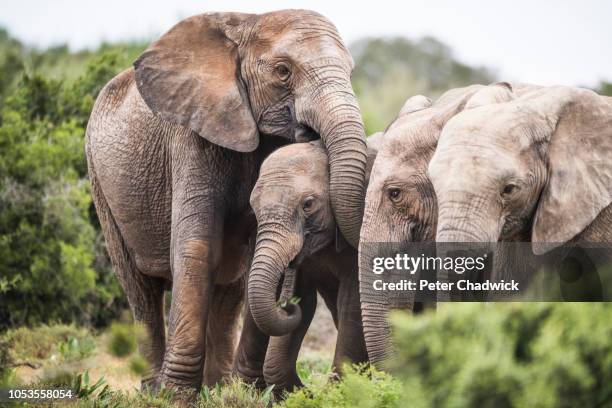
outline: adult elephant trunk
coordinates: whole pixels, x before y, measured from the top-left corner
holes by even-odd
[[[462,252],[468,251],[471,256],[481,256],[486,253],[494,250],[499,236],[498,218],[491,214],[496,209],[472,205],[483,201],[477,200],[470,195],[462,199],[453,199],[451,205],[440,201],[436,236],[437,256],[443,258],[447,256],[454,257],[457,250]],[[438,291],[437,301],[461,301],[461,293],[454,291]],[[438,270],[437,278],[438,282],[451,282],[455,281],[452,270],[442,268]]]
[[[298,120],[311,126],[321,137],[328,152],[330,171],[330,200],[337,224],[345,238],[353,247],[357,247],[362,219],[365,194],[366,153],[365,132],[358,104],[348,79],[340,81],[341,77],[339,73],[335,84],[323,84],[314,87],[308,98],[296,101],[296,105]]]
[[[257,325],[263,332],[270,336],[281,336],[292,332],[299,324],[301,320],[301,310],[299,305],[286,302],[286,305],[279,305],[277,298],[277,293],[280,282],[284,272],[283,296],[289,297],[295,283],[296,278],[294,269],[288,267],[290,262],[297,256],[303,244],[302,236],[290,230],[285,222],[270,222],[264,221],[259,223],[254,256],[249,276],[248,291],[248,298],[250,310]]]
[[[359,245],[360,285],[360,298],[364,335],[368,357],[370,362],[378,368],[382,368],[382,365],[389,355],[391,350],[391,335],[388,321],[389,303],[388,291],[374,290],[374,281],[381,278],[379,275],[375,275],[372,271],[372,262],[374,258],[379,255],[374,247],[376,243],[369,243],[362,240]]]
[[[359,244],[359,270],[360,298],[364,335],[369,361],[378,368],[384,369],[384,363],[390,356],[392,351],[391,334],[388,319],[389,309],[412,310],[414,305],[413,296],[394,291],[381,290],[381,281],[389,282],[394,279],[389,271],[382,274],[374,273],[374,260],[378,258],[391,257],[400,249],[401,241],[407,238],[390,231],[388,221],[377,216],[380,203],[375,194],[368,193],[367,200]]]

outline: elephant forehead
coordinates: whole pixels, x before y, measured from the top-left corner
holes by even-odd
[[[401,163],[407,161],[415,161],[419,163],[424,160],[428,161],[435,150],[440,132],[439,127],[435,121],[431,112],[421,114],[417,113],[403,118],[388,129],[383,140],[383,145],[378,154],[384,157],[386,161],[397,161]],[[409,120],[408,117],[417,116]]]
[[[300,31],[307,30],[322,30],[327,31],[329,35],[339,37],[337,30],[331,21],[316,12],[307,10],[282,10],[260,15],[262,17],[256,22],[254,34],[258,40],[272,40],[284,35],[291,33],[295,33],[301,35]]]
[[[334,25],[324,17],[314,12],[303,10],[291,10],[266,14],[258,21],[254,30],[254,40],[259,52],[269,51],[275,54],[283,54],[302,62],[314,59],[329,58],[335,58],[352,64],[352,58]]]
[[[498,145],[517,148],[521,150],[531,143],[530,134],[538,131],[537,120],[537,115],[533,112],[516,103],[507,103],[479,107],[464,111],[452,118],[442,130],[439,142],[439,148],[455,145],[479,145],[483,146]]]
[[[311,143],[296,143],[281,147],[268,156],[262,165],[261,170],[262,173],[278,172],[314,172],[318,173],[326,171],[328,164],[327,154],[322,146],[314,145]]]
[[[306,167],[298,169],[294,167],[290,168],[274,166],[266,169],[266,171],[261,173],[256,186],[263,191],[279,190],[283,189],[288,194],[295,191],[300,192],[306,190],[315,190],[322,191],[326,190],[329,183],[328,172],[324,169],[316,169],[311,166],[313,170],[309,171]]]
[[[376,161],[373,167],[369,185],[374,189],[381,189],[386,183],[390,182],[411,183],[426,176],[427,166],[427,161],[419,160],[399,160],[397,157],[388,159],[379,155],[380,160]]]

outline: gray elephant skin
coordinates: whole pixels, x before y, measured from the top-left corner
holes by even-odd
[[[357,250],[345,242],[337,229],[330,201],[328,158],[321,143],[317,141],[306,144],[297,144],[280,148],[270,155],[263,163],[259,177],[251,196],[251,204],[257,218],[258,230],[254,258],[249,276],[248,295],[250,309],[257,325],[267,336],[261,339],[267,348],[263,374],[267,385],[275,385],[275,391],[289,390],[302,384],[296,373],[296,362],[302,341],[314,316],[319,293],[331,313],[338,332],[332,370],[339,372],[344,362],[354,363],[365,362],[367,357],[361,321],[358,279]],[[379,145],[382,133],[368,137],[368,171],[376,156],[375,146]],[[300,299],[299,304],[286,304],[281,307],[278,299],[285,303],[295,295]]]
[[[395,120],[386,130],[376,159],[373,165],[369,181],[359,247],[360,291],[364,331],[369,359],[374,364],[382,368],[391,354],[390,333],[387,317],[390,309],[408,309],[418,313],[425,305],[417,303],[402,294],[374,290],[373,283],[379,276],[372,273],[372,264],[374,257],[395,256],[385,253],[385,248],[377,243],[395,243],[394,252],[399,246],[414,242],[429,242],[434,241],[438,214],[438,206],[432,183],[427,174],[429,162],[436,149],[441,132],[447,122],[462,111],[506,100],[511,86],[505,82],[488,86],[476,85],[449,90],[433,103],[427,97],[420,95],[409,98]]]
[[[133,67],[113,78],[99,94],[88,125],[86,147],[93,197],[115,271],[124,289],[136,321],[143,323],[150,339],[141,347],[152,369],[142,383],[154,389],[160,385],[188,392],[199,388],[202,382],[212,385],[232,370],[238,320],[250,258],[249,234],[256,224],[248,203],[262,161],[276,146],[321,137],[329,158],[331,207],[342,233],[354,244],[358,238],[364,198],[366,159],[365,135],[359,110],[350,82],[353,61],[332,23],[320,15],[310,11],[290,10],[257,15],[236,13],[209,13],[187,18],[168,31],[139,57]],[[261,367],[249,362],[258,361],[260,349],[248,349],[249,342],[241,343],[233,368],[245,379],[262,378]],[[173,295],[165,334],[163,291],[171,286]]]

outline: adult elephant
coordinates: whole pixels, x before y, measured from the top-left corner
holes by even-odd
[[[610,242],[612,237],[612,106],[608,99],[586,89],[566,87],[550,87],[535,90],[501,104],[481,107],[458,115],[449,122],[443,131],[436,151],[429,165],[429,172],[438,201],[439,211],[436,242],[476,243],[476,247],[487,251],[496,249],[496,242],[529,242],[535,255],[549,254],[552,261],[561,262],[567,248],[549,252],[567,242]]]
[[[363,206],[366,154],[364,128],[349,78],[354,64],[333,23],[313,11],[286,10],[259,15],[235,13],[206,13],[182,20],[148,48],[130,68],[111,80],[99,94],[88,125],[86,148],[93,195],[113,265],[128,298],[135,319],[147,328],[150,340],[142,347],[152,369],[144,385],[191,389],[215,382],[229,371],[233,357],[235,328],[243,289],[242,283],[250,260],[249,234],[255,223],[248,202],[262,160],[278,145],[321,137],[329,157],[331,204],[340,229],[351,242],[356,243]],[[163,289],[172,284],[167,340],[164,334]],[[258,350],[241,350],[240,357],[244,362]]]
[[[435,237],[437,214],[437,203],[432,184],[427,174],[428,164],[436,148],[441,131],[448,121],[462,111],[484,105],[508,100],[512,93],[508,83],[499,83],[488,86],[476,85],[449,90],[434,102],[421,95],[413,96],[407,100],[396,119],[387,129],[372,169],[366,196],[366,203],[359,247],[360,291],[364,332],[369,359],[374,364],[380,366],[391,355],[390,330],[387,320],[389,309],[406,309],[418,311],[424,305],[420,302],[416,303],[412,297],[403,292],[374,290],[374,282],[381,277],[372,272],[373,258],[391,256],[408,243],[433,241]]]

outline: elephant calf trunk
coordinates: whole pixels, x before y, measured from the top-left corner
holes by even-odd
[[[270,336],[280,336],[285,335],[295,330],[300,323],[302,318],[301,307],[291,302],[297,279],[297,273],[295,269],[287,267],[292,258],[298,253],[302,242],[295,242],[293,246],[286,243],[294,241],[285,234],[279,234],[271,232],[263,232],[258,234],[257,243],[249,277],[248,292],[249,307],[257,326],[266,334]],[[279,301],[277,301],[277,290],[284,274],[284,278]],[[292,247],[289,252],[286,247]]]

